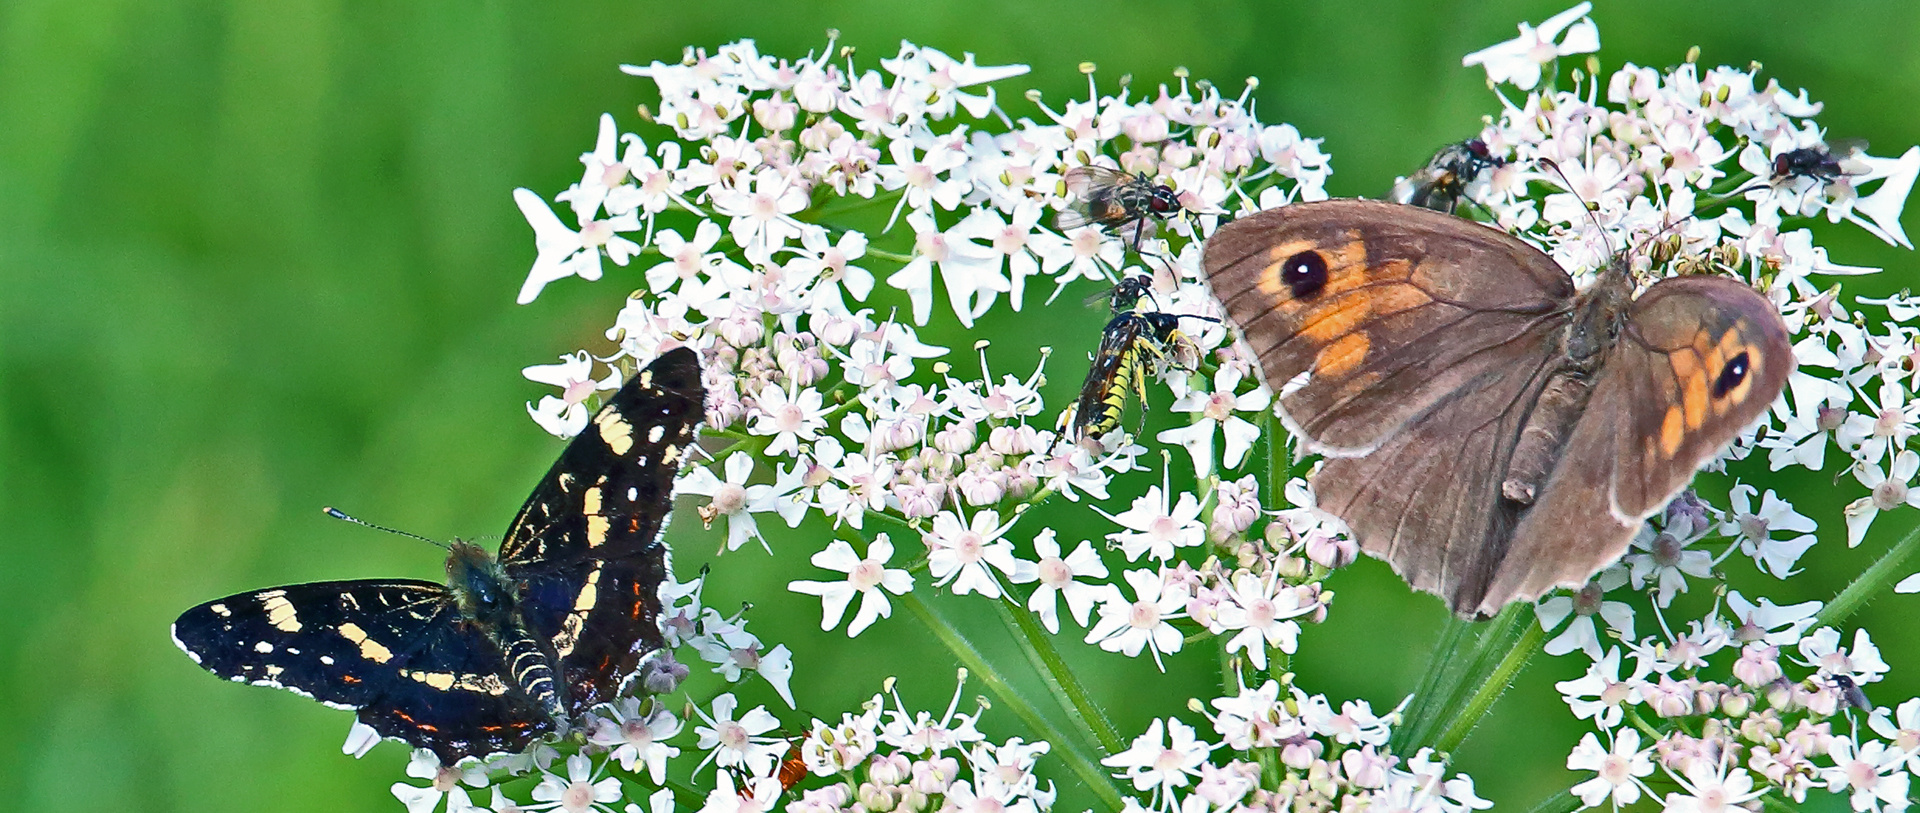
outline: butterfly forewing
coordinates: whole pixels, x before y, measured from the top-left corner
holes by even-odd
[[[504,679],[505,665],[497,649],[478,628],[463,623],[446,587],[432,582],[401,580],[364,580],[302,584],[240,594],[202,604],[181,615],[172,628],[176,644],[205,669],[237,681],[291,690],[335,707],[359,709],[358,718],[381,734],[434,750],[448,765],[463,755],[520,748],[553,725],[535,701]]]
[[[1484,352],[1564,317],[1574,291],[1570,280],[1546,255],[1502,233],[1431,211],[1368,201],[1325,201],[1272,209],[1222,226],[1205,248],[1204,264],[1212,288],[1259,357],[1267,384],[1278,391],[1303,372],[1313,373],[1304,385],[1282,396],[1281,407],[1315,450],[1345,456],[1372,449],[1395,429],[1487,371],[1498,357]]]
[[[522,584],[524,616],[528,629],[548,642],[557,661],[569,712],[575,715],[611,698],[642,656],[663,646],[657,623],[659,604],[655,589],[666,574],[666,549],[657,539],[670,513],[672,485],[705,412],[696,355],[685,348],[668,352],[640,372],[596,413],[541,481],[510,527],[499,558],[510,576]]]

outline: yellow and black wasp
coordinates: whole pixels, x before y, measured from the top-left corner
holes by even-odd
[[[1139,392],[1144,407],[1149,365],[1169,358],[1179,344],[1188,341],[1178,328],[1180,318],[1188,318],[1218,321],[1208,317],[1185,314],[1128,311],[1117,314],[1103,329],[1101,342],[1074,407],[1062,420],[1069,425],[1074,439],[1099,438],[1120,425],[1129,392]]]
[[[1426,165],[1412,175],[1395,184],[1391,197],[1394,201],[1452,214],[1466,194],[1466,188],[1487,171],[1504,165],[1506,161],[1492,155],[1486,143],[1479,139],[1472,139],[1447,146],[1435,153]]]
[[[1155,183],[1145,174],[1136,175],[1101,166],[1081,166],[1069,169],[1064,176],[1065,187],[1074,198],[1068,208],[1059,212],[1054,221],[1056,228],[1064,231],[1091,224],[1099,225],[1108,233],[1127,238],[1132,251],[1139,253],[1142,242],[1152,236],[1155,220],[1163,220],[1180,211],[1183,206],[1172,187]]]

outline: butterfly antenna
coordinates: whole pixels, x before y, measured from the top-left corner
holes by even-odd
[[[1588,214],[1590,222],[1604,242],[1608,240],[1607,233],[1597,217],[1591,204],[1581,197],[1557,162],[1549,158],[1542,158],[1535,159],[1540,163],[1545,165],[1561,178],[1564,186],[1569,193],[1573,194],[1580,203],[1583,210]],[[1615,254],[1610,242],[1606,245],[1609,256]]]
[[[323,512],[330,517],[386,532],[420,540],[444,549],[451,549],[448,544],[413,533],[371,523],[345,513],[331,506],[323,507]]]

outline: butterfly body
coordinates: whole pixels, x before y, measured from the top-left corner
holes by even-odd
[[[1584,292],[1546,254],[1498,230],[1416,207],[1368,201],[1325,201],[1272,209],[1224,226],[1207,243],[1203,260],[1210,285],[1256,354],[1284,418],[1309,451],[1327,456],[1312,482],[1321,508],[1345,520],[1363,550],[1390,563],[1414,588],[1439,595],[1461,616],[1490,615],[1510,601],[1531,599],[1556,586],[1577,586],[1622,553],[1635,531],[1777,396],[1793,361],[1784,326],[1766,299],[1735,280],[1704,276],[1659,281],[1637,297],[1624,260],[1611,263]]]
[[[176,644],[204,669],[235,681],[286,689],[338,708],[350,708],[379,734],[431,750],[449,766],[461,758],[520,749],[547,732],[563,732],[588,709],[615,697],[646,656],[664,646],[657,589],[667,576],[666,549],[658,538],[670,511],[673,480],[705,409],[697,359],[689,349],[664,353],[617,392],[559,457],[512,523],[497,559],[475,544],[457,541],[449,545],[445,583],[397,579],[306,583],[246,592],[198,605],[182,614],[171,628]]]

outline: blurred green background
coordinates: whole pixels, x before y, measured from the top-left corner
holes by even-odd
[[[527,308],[512,304],[534,248],[508,190],[525,185],[549,196],[576,179],[600,111],[613,111],[626,129],[652,87],[615,69],[751,36],[767,54],[801,56],[836,26],[869,68],[906,38],[987,64],[1030,63],[1033,74],[1002,86],[1003,102],[1020,111],[1019,87],[1041,87],[1053,100],[1084,93],[1079,61],[1151,86],[1179,65],[1230,90],[1257,74],[1262,119],[1292,122],[1334,154],[1333,193],[1374,195],[1496,109],[1479,72],[1458,60],[1564,8],[1559,2],[1249,3],[900,2],[502,3],[9,1],[0,5],[0,627],[0,798],[33,810],[399,810],[386,785],[401,777],[404,750],[389,743],[361,762],[339,755],[349,716],[278,692],[229,686],[203,673],[169,645],[165,626],[186,606],[242,589],[287,582],[386,575],[436,578],[440,559],[427,547],[324,520],[323,503],[435,537],[496,535],[560,447],[527,419],[522,403],[544,393],[517,370],[599,342],[635,272],[596,285],[562,281]],[[1761,62],[1788,87],[1809,87],[1834,134],[1869,138],[1882,156],[1920,141],[1920,5],[1901,2],[1723,2],[1603,2],[1598,10],[1606,63],[1672,64],[1697,43],[1707,64]],[[818,603],[776,599],[788,579],[813,575],[796,543],[774,558],[744,549],[707,594],[714,607],[756,601],[756,632],[798,650],[802,695],[837,716],[895,673],[910,704],[939,709],[951,690],[953,661],[904,613],[856,640],[818,632]],[[1333,579],[1340,596],[1329,624],[1307,631],[1296,667],[1308,689],[1390,708],[1413,685],[1444,612],[1434,600],[1410,595],[1382,565],[1366,561]],[[1578,665],[1541,658],[1459,756],[1488,798],[1525,806],[1570,782],[1561,764],[1579,731],[1550,687]],[[1147,661],[1077,651],[1075,662],[1127,732],[1173,709],[1164,698],[1206,692],[1213,676],[1198,667],[1160,679]],[[1862,551],[1844,550],[1836,498],[1819,503],[1826,477],[1802,478],[1801,506],[1828,526],[1810,576],[1773,592],[1779,599],[1824,597],[1915,521],[1912,511],[1883,517]],[[1920,599],[1881,599],[1863,614],[1897,671],[1873,696],[1887,706],[1920,687],[1908,621]],[[1906,286],[1915,259],[1848,226],[1818,232],[1838,262],[1888,267],[1865,291]],[[672,533],[682,576],[713,558],[714,539],[687,515]],[[1093,343],[1102,315],[1067,304],[1051,312]],[[999,710],[983,726],[997,739],[1021,732],[1015,718]],[[1001,369],[1027,370],[1031,350],[1012,346]],[[988,645],[1006,635],[990,620],[978,635]],[[1078,377],[1056,370],[1056,397]]]

